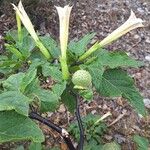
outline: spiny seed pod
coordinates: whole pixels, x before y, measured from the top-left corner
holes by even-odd
[[[72,77],[72,81],[75,86],[74,87],[74,88],[81,89],[86,89],[91,85],[92,81],[92,80],[91,76],[89,72],[85,70],[79,70],[75,72]]]

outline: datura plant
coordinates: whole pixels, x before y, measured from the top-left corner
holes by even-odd
[[[17,30],[12,29],[6,33],[5,42],[5,50],[4,54],[0,56],[0,72],[1,76],[0,99],[0,143],[12,141],[28,140],[32,141],[35,145],[44,142],[45,139],[42,131],[34,120],[36,120],[48,126],[59,133],[63,138],[70,150],[83,149],[84,137],[84,129],[83,127],[79,109],[79,100],[86,101],[90,101],[94,99],[93,93],[97,92],[100,96],[113,98],[114,97],[122,97],[129,102],[129,103],[137,113],[145,117],[147,114],[146,110],[144,106],[143,99],[139,92],[134,85],[134,79],[126,73],[126,67],[141,67],[142,63],[131,58],[127,55],[125,51],[109,51],[105,49],[105,46],[111,43],[132,30],[143,26],[143,22],[142,19],[136,17],[133,11],[127,21],[101,41],[96,42],[93,46],[90,43],[91,39],[94,37],[95,33],[89,33],[80,39],[68,41],[69,31],[69,22],[72,6],[68,5],[64,7],[56,7],[59,19],[59,40],[54,40],[51,36],[47,35],[42,36],[36,32],[20,0],[18,6],[12,4],[16,14],[17,26]],[[64,104],[70,113],[75,113],[79,127],[80,135],[79,142],[77,149],[73,144],[68,131],[51,122],[40,115],[41,113],[52,112],[58,109],[60,104]],[[100,119],[96,125],[94,124],[91,130],[93,132],[104,119]],[[109,111],[109,115],[105,114],[103,115],[108,117],[110,115]],[[106,118],[102,116],[101,118]],[[96,137],[98,138],[99,134]]]

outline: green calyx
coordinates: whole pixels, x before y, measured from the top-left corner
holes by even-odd
[[[72,77],[72,81],[75,86],[74,87],[74,88],[79,89],[86,89],[90,87],[92,83],[92,79],[90,73],[88,71],[84,70],[79,70],[75,72]]]

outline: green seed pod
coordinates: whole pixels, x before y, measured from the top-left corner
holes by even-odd
[[[85,70],[79,70],[75,72],[72,77],[72,81],[75,86],[74,87],[74,88],[81,89],[87,89],[90,85],[91,87],[92,80],[91,76],[89,72]]]

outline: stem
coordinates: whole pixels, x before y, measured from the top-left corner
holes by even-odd
[[[64,129],[56,125],[45,118],[41,116],[35,112],[31,112],[29,115],[30,118],[33,119],[37,120],[42,123],[46,125],[59,133],[60,133],[67,145],[69,149],[70,150],[76,150],[70,138],[69,137],[69,133]]]
[[[66,58],[60,57],[60,61],[62,70],[62,75],[64,80],[68,80],[69,76],[69,72],[67,64]]]
[[[98,42],[96,42],[92,47],[81,56],[79,57],[78,61],[82,61],[86,59],[88,57],[94,52],[100,48],[100,46]]]
[[[23,60],[23,56],[21,52],[19,50],[12,46],[8,44],[5,44],[6,48],[19,58],[19,59]]]
[[[76,117],[77,119],[80,132],[80,141],[78,146],[78,150],[83,150],[84,140],[84,131],[81,118],[79,108],[79,104],[78,103],[79,99],[77,95],[76,102]]]
[[[22,31],[21,26],[21,22],[20,18],[16,12],[16,18],[18,31],[18,39],[20,43],[22,39]]]
[[[50,53],[48,51],[45,46],[44,46],[40,40],[39,40],[35,42],[37,43],[36,44],[37,46],[45,57],[48,59],[52,58],[51,57]]]

